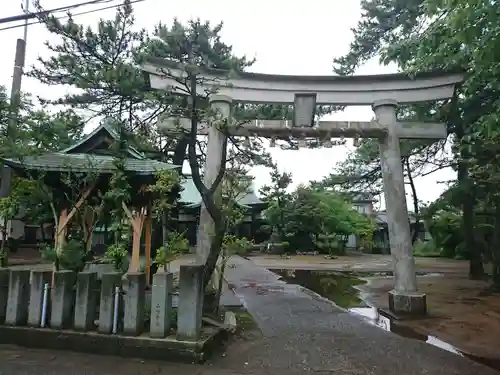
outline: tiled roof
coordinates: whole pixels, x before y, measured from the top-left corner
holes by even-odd
[[[103,173],[112,173],[115,168],[113,162],[113,156],[107,155],[83,154],[66,154],[57,152],[34,157],[26,157],[22,159],[4,159],[5,163],[15,169],[40,170],[46,171],[69,172],[87,172],[93,170]],[[173,169],[177,166],[149,159],[141,159],[127,158],[125,164],[126,171],[141,175],[150,175],[159,170]]]
[[[104,120],[96,129],[79,141],[65,149],[64,149],[59,152],[65,154],[69,153],[95,136],[102,130],[106,131],[110,136],[113,140],[118,141],[119,139],[119,135],[110,123],[111,122]],[[146,159],[146,156],[142,152],[138,151],[134,146],[128,145],[127,153],[133,158],[140,159]]]
[[[183,180],[182,187],[183,189],[180,194],[181,196],[179,202],[183,204],[187,205],[191,207],[195,207],[201,205],[202,200],[201,196],[194,183],[191,177],[188,177]],[[237,199],[238,204],[245,206],[251,206],[265,203],[260,199],[258,198],[253,190],[251,190],[246,194],[242,194],[242,196]]]

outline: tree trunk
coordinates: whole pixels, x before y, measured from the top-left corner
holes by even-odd
[[[460,157],[458,158],[457,179],[462,200],[462,212],[463,210],[462,224],[464,236],[464,241],[466,250],[469,255],[469,278],[477,280],[484,278],[484,269],[481,254],[481,250],[476,245],[474,235],[474,209],[475,197],[472,184],[470,179],[467,162],[468,156],[467,151],[465,147],[460,147]],[[456,135],[459,142],[465,135],[465,131],[463,122],[457,118],[456,125]]]
[[[165,211],[162,215],[161,219],[162,231],[162,245],[166,243],[168,239],[168,213],[166,212]]]
[[[224,236],[224,229],[216,228],[214,229],[216,234],[212,239],[210,251],[206,264],[204,272],[204,279],[203,287],[205,291],[205,289],[209,283],[216,266],[222,248],[222,244]]]
[[[412,197],[415,217],[415,221],[411,239],[413,245],[418,238],[420,226],[420,217],[418,201],[417,192],[412,175],[411,174],[409,158],[407,157],[405,160],[405,166],[407,170],[408,177],[408,181],[412,192]]]
[[[491,248],[492,274],[492,289],[495,291],[500,291],[500,206],[495,209],[495,224],[494,228],[492,244]]]
[[[46,243],[47,241],[44,229],[44,225],[43,223],[39,225],[41,233],[41,239],[43,243]],[[36,241],[36,238],[35,239]]]
[[[0,246],[0,267],[7,267],[8,265],[8,250],[6,246],[7,242],[7,230],[8,220],[4,216],[3,220],[2,229],[2,240]]]

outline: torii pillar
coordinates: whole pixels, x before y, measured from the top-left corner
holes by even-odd
[[[222,160],[224,148],[226,147],[227,137],[214,125],[210,124],[208,131],[207,153],[204,171],[204,184],[208,189],[213,184],[223,164],[227,160]],[[206,262],[210,252],[211,242],[211,238],[214,232],[215,228],[214,222],[207,209],[203,200],[201,206],[198,232],[197,237],[196,255],[199,261]],[[211,107],[215,112],[215,116],[216,120],[230,119],[232,98],[226,95],[211,95],[210,100]],[[215,202],[219,207],[222,203],[222,194],[221,183],[214,193],[213,197]]]
[[[379,139],[381,168],[383,179],[384,193],[386,205],[390,247],[393,264],[395,287],[389,293],[389,307],[392,312],[399,313],[410,313],[414,315],[426,315],[426,294],[418,292],[409,219],[407,207],[403,168],[401,162],[400,142],[398,132],[398,123],[396,115],[397,102],[393,100],[383,100],[375,102],[372,106],[378,123],[387,127],[387,134]]]

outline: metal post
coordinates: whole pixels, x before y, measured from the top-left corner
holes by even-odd
[[[44,286],[42,304],[41,319],[41,323],[40,325],[43,329],[46,325],[47,310],[49,294],[50,287],[49,283],[45,283]]]
[[[119,308],[120,288],[118,285],[116,288],[115,286],[114,303],[113,316],[113,320],[112,333],[115,334],[117,333],[118,325],[118,317],[119,313],[118,312]]]

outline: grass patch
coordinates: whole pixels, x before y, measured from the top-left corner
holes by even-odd
[[[235,315],[237,321],[237,325],[239,329],[245,330],[249,330],[258,329],[258,327],[255,321],[251,315],[247,312],[239,311],[241,312],[236,312]]]
[[[414,256],[421,257],[432,257],[436,258],[438,257],[442,257],[442,249],[438,248],[433,241],[428,241],[424,242],[419,240],[417,240],[414,245],[413,250]]]

